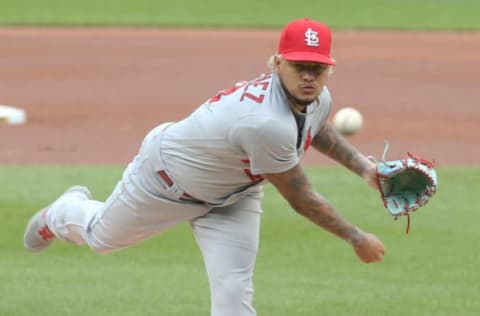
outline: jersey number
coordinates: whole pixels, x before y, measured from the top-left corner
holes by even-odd
[[[213,97],[209,99],[209,103],[213,103],[219,101],[223,96],[227,96],[234,93],[241,88],[243,88],[243,92],[240,98],[241,102],[247,99],[253,100],[257,103],[262,103],[266,94],[262,92],[267,90],[270,82],[269,81],[272,75],[270,74],[266,74],[250,82],[243,81],[236,84],[230,89],[220,91]]]
[[[268,89],[270,83],[269,79],[273,76],[270,74],[266,74],[250,82],[240,82],[236,84],[231,88],[226,90],[222,90],[213,97],[209,99],[209,103],[218,102],[223,96],[227,96],[232,94],[243,87],[243,92],[240,97],[239,101],[242,102],[246,99],[250,99],[259,104],[263,102],[265,97],[264,91]],[[265,178],[260,175],[253,175],[249,168],[245,168],[243,171],[249,178],[252,183],[261,182]],[[246,164],[250,163],[249,159],[245,159],[241,161]]]

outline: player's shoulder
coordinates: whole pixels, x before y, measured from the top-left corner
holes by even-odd
[[[268,146],[274,145],[283,146],[288,146],[296,142],[296,132],[295,125],[288,121],[269,116],[256,116],[249,119],[245,118],[236,123],[234,128],[231,129],[232,134],[237,136],[242,135],[241,137],[250,139],[250,141],[257,143],[269,144]]]
[[[296,138],[296,125],[292,124],[290,120],[283,120],[275,118],[271,118],[269,119],[265,119],[262,124],[258,126],[259,134],[266,134],[271,135],[278,138],[288,138],[292,137]]]

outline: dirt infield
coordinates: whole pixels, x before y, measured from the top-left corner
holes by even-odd
[[[276,49],[278,31],[241,31],[129,29],[0,29],[0,103],[25,108],[29,121],[23,126],[0,126],[0,164],[125,164],[134,156],[145,133],[160,122],[180,119],[220,89],[228,88],[237,81],[251,79],[266,70],[265,61]],[[334,32],[333,52],[338,64],[329,85],[334,99],[334,110],[344,106],[354,106],[364,113],[366,126],[350,140],[365,153],[380,156],[385,138],[391,142],[390,158],[397,158],[410,151],[426,158],[436,158],[438,165],[480,165],[480,33],[448,33]],[[308,163],[330,164],[327,159],[311,151],[304,160]]]

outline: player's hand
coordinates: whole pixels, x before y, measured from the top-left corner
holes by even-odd
[[[382,261],[383,257],[385,253],[385,248],[383,244],[378,237],[372,234],[362,232],[361,237],[351,243],[358,258],[365,263],[379,262]]]

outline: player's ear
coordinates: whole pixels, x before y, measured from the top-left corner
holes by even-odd
[[[281,56],[277,54],[272,54],[267,61],[267,66],[270,71],[278,74],[279,72],[279,66],[281,58]]]
[[[327,73],[328,77],[332,76],[334,72],[334,67],[333,65],[329,65],[328,70],[327,68]]]
[[[282,56],[277,54],[273,56],[273,71],[278,74],[280,71],[280,66],[283,59]]]

